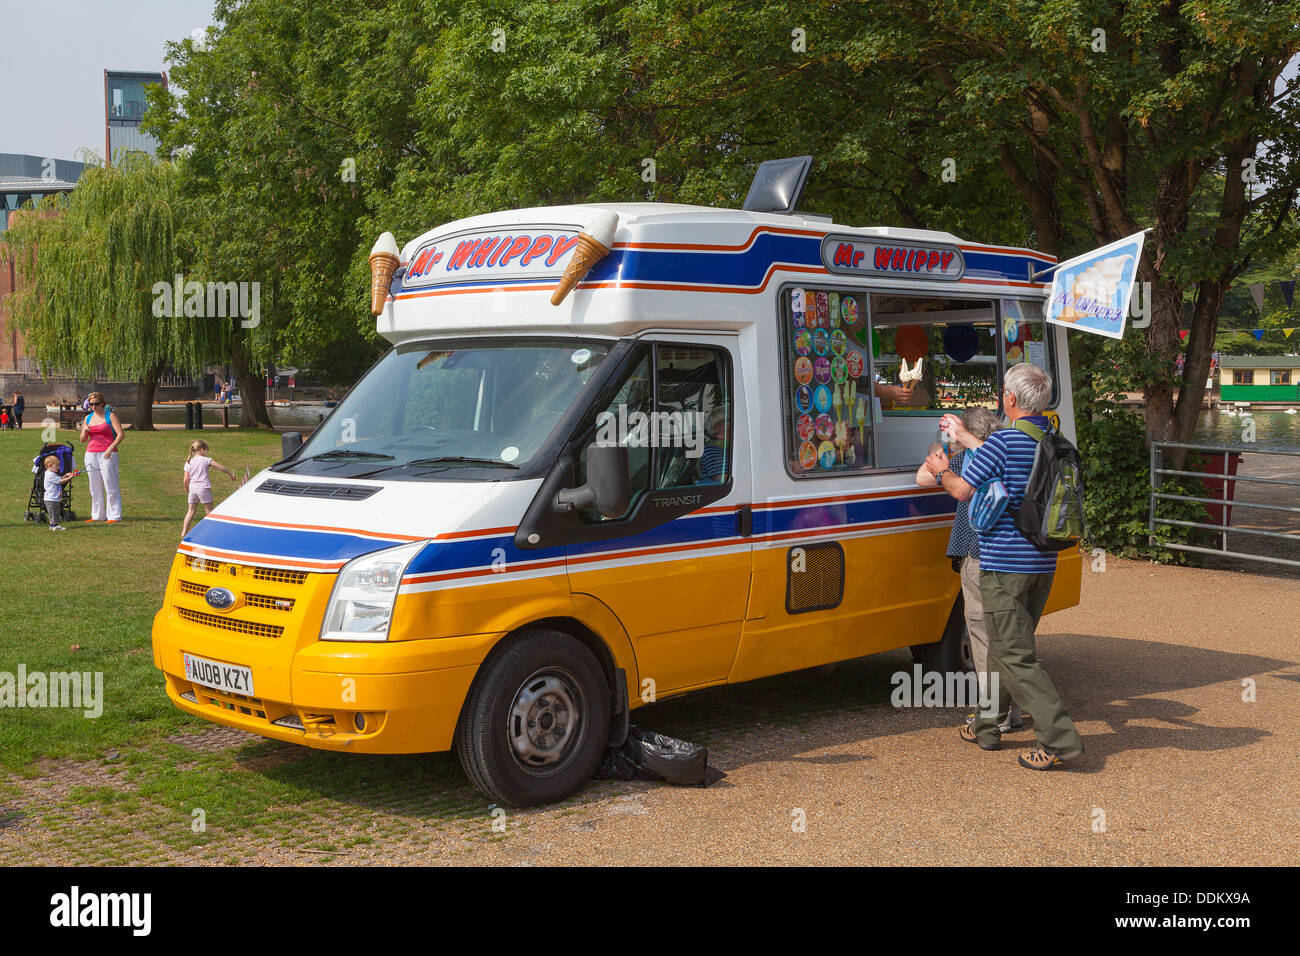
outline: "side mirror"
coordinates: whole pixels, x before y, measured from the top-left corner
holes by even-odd
[[[297,452],[304,443],[300,432],[287,432],[281,435],[282,449],[282,460],[288,458]]]
[[[604,517],[615,518],[622,516],[627,510],[631,496],[630,458],[626,446],[591,444],[587,450],[587,483],[577,488],[563,490],[557,493],[554,500],[554,508],[561,513],[592,508]]]

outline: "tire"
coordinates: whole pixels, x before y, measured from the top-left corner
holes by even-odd
[[[462,709],[455,736],[455,748],[466,774],[478,789],[499,804],[521,807],[558,801],[572,795],[590,779],[603,753],[610,723],[611,692],[600,665],[587,647],[573,637],[552,630],[526,631],[490,657],[479,670]]]
[[[964,616],[964,600],[959,593],[940,641],[931,644],[913,645],[911,649],[914,661],[922,665],[923,671],[966,673],[974,670],[970,639]]]

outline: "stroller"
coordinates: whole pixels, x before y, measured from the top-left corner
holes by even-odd
[[[74,448],[68,443],[50,443],[42,446],[40,453],[33,460],[33,468],[34,478],[25,519],[30,522],[38,521],[48,523],[49,515],[45,508],[43,475],[45,470],[43,462],[47,456],[54,455],[59,459],[60,475],[67,475],[75,470]],[[64,520],[75,521],[76,515],[72,508],[72,482],[65,482],[62,487],[62,516]]]

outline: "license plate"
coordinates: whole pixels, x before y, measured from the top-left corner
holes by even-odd
[[[185,677],[192,682],[220,690],[254,697],[251,669],[241,666],[222,663],[183,653]]]

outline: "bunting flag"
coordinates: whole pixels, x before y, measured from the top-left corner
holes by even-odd
[[[1258,341],[1262,341],[1264,333],[1264,329],[1252,329],[1252,333]]]
[[[1292,305],[1294,289],[1296,284],[1294,280],[1284,281],[1279,282],[1283,296],[1288,307]]]
[[[1285,328],[1281,331],[1283,331],[1285,337],[1290,338],[1292,334],[1295,330],[1294,328]]]
[[[1181,340],[1185,341],[1190,333],[1190,330],[1179,330],[1180,341]]]
[[[1263,309],[1265,283],[1252,283],[1249,287],[1252,296],[1257,306],[1258,311],[1262,313]]]

